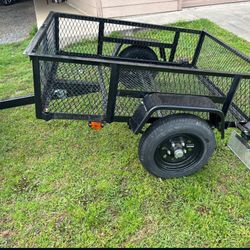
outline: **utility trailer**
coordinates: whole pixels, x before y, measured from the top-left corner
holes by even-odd
[[[233,134],[229,142],[229,146],[246,165],[250,168],[250,148],[248,142],[250,138],[250,58],[231,47],[205,31],[116,20],[51,12],[25,52],[32,60],[34,80],[34,95],[8,100],[1,101],[1,109],[35,103],[36,118],[47,120],[58,119],[87,120],[91,128],[100,129],[107,123],[118,122],[127,122],[129,127],[135,134],[142,133],[139,149],[139,157],[142,164],[149,172],[158,177],[163,178],[181,177],[192,174],[197,171],[208,162],[216,147],[215,137],[212,129],[218,129],[223,139],[225,129],[232,127],[238,128],[241,134]]]

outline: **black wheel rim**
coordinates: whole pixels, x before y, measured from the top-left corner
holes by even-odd
[[[184,170],[194,165],[195,162],[199,161],[199,160],[203,154],[204,150],[204,145],[202,141],[198,136],[191,134],[175,134],[177,135],[170,136],[163,141],[156,149],[155,154],[155,160],[158,166],[163,170],[173,171],[180,170]]]

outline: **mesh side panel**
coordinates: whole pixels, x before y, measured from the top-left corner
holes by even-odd
[[[89,115],[103,115],[106,113],[108,93],[108,89],[110,78],[110,67],[96,66],[68,63],[53,63],[41,60],[40,73],[42,92],[42,102],[44,111],[52,113],[80,114]],[[207,96],[226,96],[230,88],[233,79],[230,77],[211,77],[198,75],[167,72],[162,72],[146,70],[141,70],[125,66],[121,68],[119,81],[118,90],[127,90],[149,92],[155,92],[179,94],[204,95]],[[116,116],[131,116],[134,112],[142,100],[141,98],[122,97],[118,96],[116,104],[115,113]],[[237,107],[249,117],[250,106],[249,97],[249,80],[242,80],[234,99],[233,102]],[[227,120],[234,121],[235,117],[229,112],[227,116]],[[222,108],[222,104],[217,104],[218,109]],[[165,111],[160,115],[172,113]],[[200,114],[205,118],[208,114]]]
[[[104,43],[103,46],[103,55],[106,56],[114,56],[115,52],[117,52],[117,44],[115,43]],[[150,47],[150,49],[152,49],[157,56],[158,60],[159,61],[163,61],[163,57],[162,59],[160,52],[160,49],[155,47]],[[119,50],[118,55],[119,57],[119,55],[122,51],[128,47],[132,46],[124,43]],[[170,58],[171,49],[165,49],[165,53],[167,61],[168,61],[169,56]],[[181,60],[187,57],[181,57],[183,58],[178,58],[178,60]],[[139,61],[141,59],[140,57]]]
[[[113,38],[125,38],[129,40],[135,40],[135,45],[137,44],[136,40],[150,41],[164,43],[169,44],[173,44],[175,36],[175,31],[155,29],[149,28],[139,28],[135,26],[131,26],[114,24],[106,23],[105,26],[105,36]],[[195,34],[181,33],[180,35],[179,42],[174,60],[175,61],[179,61],[184,59],[191,61],[200,35]],[[117,45],[110,43],[104,43],[104,49],[103,51],[104,55],[109,56],[113,54]],[[170,56],[171,48],[166,48],[165,51],[167,60]],[[159,48],[151,47],[154,50],[160,60],[160,55]],[[130,45],[123,45],[121,50],[125,48]],[[138,41],[138,45],[140,44]]]
[[[106,37],[115,38],[125,38],[129,40],[148,41],[167,43],[173,43],[175,32],[171,31],[161,30],[157,30],[149,28],[139,28],[135,26],[120,25],[116,24],[106,23],[105,26],[105,30],[104,32]],[[110,56],[114,53],[116,46],[116,44],[112,43],[104,43],[103,55]],[[153,47],[151,47],[155,52],[157,55],[160,59],[160,55],[159,48]],[[165,49],[166,54],[167,58],[168,58],[170,54],[170,50],[169,49]],[[124,44],[121,49],[122,50],[127,47],[130,46]],[[140,43],[135,43],[135,45]]]
[[[226,48],[219,44],[209,37],[206,36],[203,43],[200,54],[198,58],[197,64],[198,68],[210,70],[217,70],[231,72],[250,73],[250,61],[245,60],[240,57]],[[242,79],[240,85],[237,90],[234,97],[233,101],[247,117],[250,118],[250,80]],[[219,86],[222,91],[226,96],[227,93],[227,89],[223,89],[223,87]],[[207,77],[212,81],[214,80],[210,77]]]
[[[167,72],[160,72],[145,70],[140,70],[128,67],[122,67],[120,73],[119,90],[127,90],[138,91],[155,92],[179,94],[201,95],[210,96],[226,96],[229,90],[233,80],[231,77],[215,77],[190,74],[186,74]],[[247,92],[244,92],[249,81],[243,79],[233,101],[238,108],[249,116],[249,108],[250,104],[249,99],[249,93],[250,89],[248,84]],[[137,104],[135,105],[131,105],[131,98],[123,97],[119,97],[118,105],[120,106],[116,108],[116,115],[127,115],[127,113],[133,113],[137,107],[134,107],[143,100],[132,101]],[[226,118],[227,120],[234,121],[235,119],[231,113],[229,112]],[[222,109],[222,104],[217,104],[218,109]]]
[[[110,67],[85,65],[73,63],[40,61],[40,73],[43,111],[54,113],[96,115],[106,114],[109,80],[110,82]],[[148,92],[155,92],[215,96],[226,96],[232,83],[232,77],[216,77],[188,74],[147,70],[141,70],[132,67],[124,66],[121,68],[118,89]],[[66,52],[73,57],[75,53],[79,56],[97,56],[99,28],[99,21],[96,19],[92,21],[62,17],[55,16],[51,21],[42,39],[36,49],[36,54],[53,55]],[[199,69],[245,73],[250,73],[250,63],[224,47],[206,35],[196,65]],[[173,42],[177,40],[176,31],[152,28],[152,26],[144,27],[117,24],[104,21],[104,37],[109,38],[124,38],[133,44],[141,45],[141,41],[163,43],[174,48]],[[173,62],[192,62],[199,38],[199,34],[180,32]],[[250,119],[250,80],[242,79],[232,104]],[[131,116],[142,100],[138,98],[117,97],[115,115],[122,116]],[[103,46],[103,55],[108,56],[113,55],[119,43],[104,41]],[[161,59],[160,50],[151,43],[150,47]],[[170,58],[172,48],[165,48],[166,60]],[[226,120],[235,120],[234,116],[229,112]],[[122,44],[121,51],[131,44]],[[218,109],[223,106],[218,104]],[[59,25],[57,31],[57,20]],[[183,67],[188,64],[183,63]]]
[[[240,106],[241,111],[250,119],[250,79],[242,79],[234,97],[233,101],[239,108]]]
[[[115,114],[117,116],[132,116],[135,111],[141,103],[143,100],[144,99],[136,98],[124,97],[120,97],[118,96],[116,101]]]
[[[59,42],[58,46],[58,50],[62,52],[66,52],[74,54],[86,54],[90,56],[97,56],[99,25],[99,21],[93,21],[60,17],[58,17],[59,31],[56,33],[56,25],[57,17],[55,17],[50,24],[48,29],[37,51],[38,54],[47,54],[54,55],[56,52],[56,42],[55,38],[57,37]],[[133,41],[133,44],[142,46],[142,41],[163,43],[173,47],[175,39],[176,32],[171,30],[157,29],[151,28],[117,24],[105,22],[104,25],[104,36],[107,38],[124,38]],[[176,54],[173,60],[177,62],[183,60],[191,62],[196,48],[199,36],[198,34],[184,33],[180,31],[179,41],[176,50]],[[104,41],[103,46],[103,56],[113,56],[118,44],[115,42],[110,42]],[[157,55],[159,60],[163,60],[159,48],[152,45],[153,46],[149,46]],[[170,57],[172,48],[164,48],[167,61]],[[124,43],[120,49],[120,51],[131,45]]]
[[[200,54],[198,60],[197,64],[198,68],[212,70],[216,70],[232,72],[249,73],[250,73],[250,62],[247,61],[241,58],[234,53],[225,48],[219,44],[217,43],[209,37],[205,37]]]
[[[56,51],[56,44],[55,40],[56,36],[55,31],[55,19],[52,19],[52,20],[43,38],[37,48],[37,49],[36,53],[40,54],[44,54],[55,55]]]
[[[117,97],[115,113],[116,116],[124,116],[131,117],[134,113],[143,100],[142,98],[119,97],[118,97]],[[204,119],[209,119],[209,115],[208,113],[196,112],[183,111],[165,110],[160,110],[162,111],[157,111],[152,114],[151,117],[163,117],[174,114],[183,113],[187,113],[196,115]]]
[[[64,18],[59,18],[59,31],[60,49],[66,52],[70,52],[87,54],[94,55],[97,53],[98,40],[98,36],[99,22],[90,21],[84,20],[80,20]]]
[[[103,115],[106,111],[109,79],[110,77],[110,67],[94,66],[69,63],[53,63],[53,65],[50,72],[45,74],[47,68],[49,63],[46,61],[41,61],[40,66],[40,73],[42,93],[42,103],[44,112],[55,113],[77,114],[88,115]]]
[[[203,82],[205,76],[198,76],[193,74],[189,74],[166,72],[160,72],[149,70],[142,70],[131,68],[126,66],[121,68],[120,75],[120,80],[119,89],[126,89],[138,91],[160,92],[171,93],[187,94],[202,95],[214,95]],[[226,94],[230,87],[233,78],[227,77],[210,77],[210,80]]]
[[[195,52],[199,38],[199,35],[192,34],[186,33],[181,33],[180,36],[176,51],[175,60],[173,61],[179,62],[177,61],[182,61],[184,60],[189,62],[190,63],[192,62],[193,56]]]
[[[164,43],[172,43],[174,38],[175,33],[174,31],[154,29],[150,28],[143,28],[136,26],[127,25],[123,25],[111,23],[105,23],[105,37],[120,38],[134,39],[136,38],[149,41],[156,41]]]

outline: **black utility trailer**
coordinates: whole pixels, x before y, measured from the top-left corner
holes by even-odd
[[[235,135],[231,142],[231,146],[246,165],[250,166],[249,146],[247,142],[250,138],[250,58],[242,54],[205,31],[99,18],[57,13],[50,13],[45,22],[38,32],[26,51],[32,60],[34,79],[34,91],[35,95],[1,102],[1,108],[6,108],[28,104],[35,102],[37,118],[46,120],[59,119],[88,120],[90,126],[97,129],[101,128],[105,123],[118,122],[127,122],[130,128],[135,134],[143,133],[139,147],[139,157],[142,164],[148,171],[157,176],[163,178],[179,177],[194,173],[207,163],[216,147],[215,137],[212,128],[218,128],[223,139],[225,129],[236,126],[241,132],[241,136]]]

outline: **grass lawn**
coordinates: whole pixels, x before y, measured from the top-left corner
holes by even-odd
[[[227,140],[221,141],[217,132],[218,149],[206,167],[198,173],[190,177],[163,181],[148,174],[139,163],[137,149],[140,136],[135,136],[124,123],[107,125],[102,131],[96,132],[89,129],[86,122],[72,121],[53,121],[47,122],[35,119],[34,105],[1,111],[0,112],[0,247],[178,247],[250,247],[250,172],[231,152],[225,145]],[[28,44],[29,39],[22,42],[5,45],[0,45],[0,98],[23,95],[32,92],[32,69],[28,58],[21,54]],[[178,26],[201,29],[205,29],[250,56],[250,44],[210,22],[203,19],[198,21],[178,23]],[[226,135],[228,139],[229,130]]]

